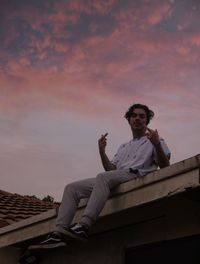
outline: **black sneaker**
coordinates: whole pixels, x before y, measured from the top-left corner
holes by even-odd
[[[66,228],[59,229],[59,232],[68,238],[71,237],[73,239],[78,240],[84,242],[86,242],[88,239],[88,229],[85,227],[81,225],[76,223],[76,224],[71,225],[70,227]]]
[[[68,229],[72,232],[72,233],[80,237],[85,240],[88,240],[88,229],[80,224],[76,224],[72,226]]]
[[[33,245],[29,246],[29,250],[46,249],[51,249],[55,248],[62,247],[66,246],[66,243],[63,238],[62,235],[58,234],[54,232],[52,233],[51,234],[47,236],[47,238],[42,241],[38,244],[37,245]]]

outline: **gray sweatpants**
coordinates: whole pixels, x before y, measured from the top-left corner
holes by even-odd
[[[64,191],[62,200],[56,221],[56,228],[63,227],[68,227],[70,224],[74,216],[81,198],[85,198],[89,197],[88,202],[81,219],[80,223],[88,227],[90,227],[96,220],[110,195],[110,190],[122,183],[133,179],[137,177],[137,175],[129,172],[118,170],[111,171],[105,172],[98,174],[96,178],[90,178],[70,183],[66,186]]]

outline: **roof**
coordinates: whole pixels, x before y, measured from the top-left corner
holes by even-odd
[[[10,193],[2,190],[0,190],[0,228],[20,221],[29,217],[37,215],[46,211],[50,209],[56,208],[57,206],[56,204],[48,202],[45,202],[33,196],[23,196],[15,193],[15,194]]]
[[[173,199],[183,194],[187,196],[197,190],[199,198],[200,184],[199,174],[200,168],[200,153],[198,155],[171,165],[167,167],[151,173],[144,177],[139,177],[131,181],[123,183],[117,187],[110,198],[106,203],[97,222],[94,226],[92,233],[93,234],[105,232],[127,225],[140,222],[145,220],[146,214],[142,209],[147,210],[147,215],[150,214],[150,219],[152,218],[150,206],[159,202],[165,204],[164,201],[169,200],[173,202]],[[0,248],[11,245],[15,245],[47,234],[54,229],[57,213],[55,209],[52,209],[45,212],[5,227],[0,229]],[[79,222],[85,208],[88,199],[81,199],[78,209],[74,217],[73,222]],[[158,218],[160,217],[160,213],[158,210]],[[198,203],[195,200],[195,204],[200,205]]]

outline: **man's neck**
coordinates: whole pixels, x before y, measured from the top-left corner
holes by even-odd
[[[139,139],[144,136],[145,136],[145,130],[132,130],[133,138],[134,139]]]

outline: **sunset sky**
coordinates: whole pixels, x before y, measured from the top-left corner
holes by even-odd
[[[156,114],[149,127],[157,130],[167,143],[172,153],[171,164],[200,153],[200,1],[196,0],[11,0],[0,0],[0,147],[1,189],[14,193],[25,195],[35,195],[41,198],[49,194],[59,201],[65,185],[70,182],[88,177],[95,177],[97,173],[103,171],[98,152],[97,141],[101,134],[108,132],[107,155],[112,158],[120,144],[131,139],[131,131],[123,115],[132,103],[147,104]]]

